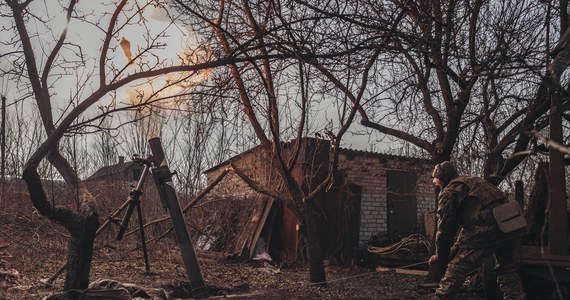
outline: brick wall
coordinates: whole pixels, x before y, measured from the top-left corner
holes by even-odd
[[[276,167],[271,163],[273,162],[262,149],[256,148],[251,151],[245,152],[233,158],[231,163],[245,175],[261,185],[273,187],[278,186],[278,177],[276,171]],[[220,184],[213,189],[211,193],[222,196],[226,196],[230,194],[237,196],[241,195],[247,197],[256,192],[251,189],[242,179],[233,172],[229,172]],[[208,183],[212,182],[216,178],[229,166],[229,162],[226,164],[222,164],[214,168],[207,171],[206,175]],[[271,184],[268,182],[274,182]]]
[[[361,215],[359,240],[361,244],[365,243],[374,235],[382,235],[388,232],[387,224],[388,214],[387,199],[387,170],[409,171],[417,174],[416,190],[417,206],[417,223],[420,228],[420,233],[424,234],[423,226],[424,222],[423,215],[435,210],[435,198],[434,189],[430,178],[432,167],[430,161],[364,152],[346,151],[339,158],[339,171],[343,172],[348,183],[362,187],[361,204]]]

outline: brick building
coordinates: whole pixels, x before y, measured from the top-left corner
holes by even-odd
[[[431,177],[433,166],[430,161],[416,158],[361,151],[342,149],[339,160],[339,171],[343,173],[347,182],[361,189],[360,210],[360,219],[359,242],[366,242],[374,235],[403,236],[415,233],[425,234],[424,223],[424,214],[435,211],[435,192]]]
[[[319,220],[321,244],[327,258],[347,257],[355,248],[366,244],[373,236],[387,236],[394,239],[415,233],[426,234],[424,224],[424,215],[435,210],[435,193],[430,177],[433,166],[429,160],[346,149],[340,149],[338,169],[333,185],[315,199],[322,212]],[[284,184],[280,181],[275,163],[261,147],[255,147],[205,171],[209,184],[227,173],[209,193],[207,198],[246,199],[251,202],[258,201],[249,218],[249,236],[240,238],[240,245],[246,244],[244,251],[252,255],[255,243],[261,236],[267,243],[266,248],[272,256],[278,247],[288,258],[296,258],[302,246],[300,238],[300,229],[298,220],[279,198],[275,199],[258,191],[264,187],[279,190]],[[297,147],[301,147],[297,165],[293,170],[293,174],[302,184],[302,188],[307,190],[319,183],[328,170],[328,155],[330,148],[328,140],[304,138],[299,146],[292,142],[282,144],[285,153],[291,153]],[[228,171],[232,167],[239,171],[240,175]],[[259,184],[256,188],[252,187],[252,182]]]

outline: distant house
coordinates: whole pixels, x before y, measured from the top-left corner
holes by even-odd
[[[103,167],[98,170],[86,179],[88,181],[100,181],[102,180],[125,181],[129,182],[138,180],[141,174],[141,169],[140,164],[134,161],[125,162],[125,158],[123,156],[119,156],[119,160],[117,164],[112,165]]]
[[[430,176],[433,168],[430,161],[422,159],[347,149],[340,149],[340,159],[334,184],[315,199],[322,211],[319,220],[321,246],[327,258],[342,260],[347,258],[356,248],[365,244],[374,236],[402,237],[415,233],[426,234],[424,226],[424,215],[435,210],[435,195]],[[233,244],[222,250],[245,257],[253,257],[261,246],[272,256],[298,259],[302,245],[300,223],[287,207],[283,199],[271,197],[254,189],[248,179],[263,186],[279,189],[282,184],[267,151],[258,146],[234,157],[205,171],[209,183],[220,180],[203,201],[225,203],[228,210],[238,210],[247,217],[242,220]],[[289,153],[298,146],[302,149],[293,175],[302,183],[302,189],[307,190],[319,183],[328,169],[329,140],[303,138],[299,146],[293,142],[283,143],[283,150]],[[212,215],[219,214],[222,206],[218,204]],[[241,205],[226,205],[232,200]],[[252,203],[249,209],[244,208],[244,203]]]
[[[142,173],[143,168],[140,163],[133,161],[125,161],[124,157],[120,156],[117,164],[102,167],[86,179],[84,181],[87,185],[90,191],[96,199],[102,214],[112,213],[122,205],[128,198],[129,194],[136,185]],[[142,212],[145,217],[163,213],[163,209],[159,199],[156,187],[151,176],[147,176],[146,182],[143,186],[141,201]]]

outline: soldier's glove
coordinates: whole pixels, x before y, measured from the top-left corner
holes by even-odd
[[[428,262],[430,266],[436,265],[439,260],[439,258],[437,254],[435,254],[430,257]]]
[[[456,256],[459,251],[459,247],[457,245],[453,245],[450,251],[449,258],[451,260]]]

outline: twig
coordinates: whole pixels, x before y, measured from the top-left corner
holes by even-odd
[[[532,136],[533,136],[542,142],[550,147],[555,149],[562,153],[564,153],[570,155],[570,149],[567,147],[557,142],[550,139],[545,138],[545,137],[535,130],[532,130],[527,133]]]

